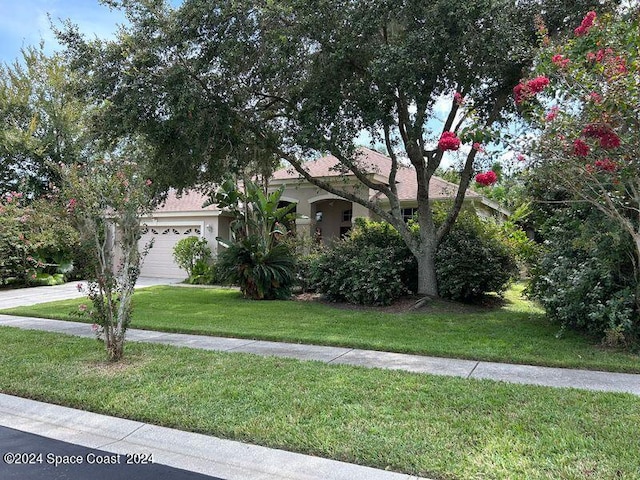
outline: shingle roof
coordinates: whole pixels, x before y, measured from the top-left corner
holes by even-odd
[[[391,159],[385,155],[364,147],[359,149],[358,161],[364,170],[370,173],[377,173],[387,178],[391,169]],[[339,160],[331,155],[303,163],[304,168],[314,177],[322,177],[355,176],[352,172],[342,173],[339,168]],[[417,196],[417,182],[414,168],[410,166],[404,166],[397,171],[396,180],[399,200],[415,200]],[[429,187],[429,197],[435,199],[450,198],[456,195],[458,186],[434,175],[431,180]],[[280,181],[293,180],[301,180],[302,176],[292,168],[275,171],[273,178]],[[467,191],[467,197],[479,199],[480,195],[472,191]]]
[[[203,209],[203,204],[208,200],[208,196],[197,190],[191,190],[185,191],[182,195],[178,196],[175,190],[171,189],[168,193],[165,202],[156,208],[155,212],[189,212],[205,210],[210,211],[219,210],[214,204]]]

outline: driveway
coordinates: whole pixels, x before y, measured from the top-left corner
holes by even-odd
[[[80,284],[86,287],[86,281],[77,281],[55,286],[46,286],[0,290],[0,309],[11,308],[21,306],[25,306],[61,300],[71,299],[85,297],[84,293],[78,291],[77,286]],[[162,278],[140,277],[137,282],[136,288],[142,288],[157,285],[167,285],[179,283],[184,279],[168,278]]]

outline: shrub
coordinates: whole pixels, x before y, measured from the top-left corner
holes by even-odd
[[[211,266],[213,262],[212,252],[206,239],[190,236],[177,242],[173,249],[173,257],[179,267],[187,272],[188,280],[189,283],[207,283],[203,277],[210,275]]]
[[[315,287],[331,301],[345,301],[358,304],[388,305],[398,298],[410,292],[410,288],[414,288],[417,277],[417,265],[414,258],[394,228],[387,223],[370,221],[358,218],[349,236],[341,241],[336,242],[322,254],[313,268],[312,276]]]
[[[357,219],[349,237],[335,243],[322,254],[313,269],[313,285],[330,300],[373,305],[388,305],[400,297],[417,289],[417,262],[397,231],[389,223]],[[502,241],[497,227],[489,222],[483,222],[472,212],[461,212],[459,220],[437,250],[436,265],[440,295],[446,298],[468,301],[476,298],[487,292],[502,292],[517,272],[517,267],[512,252]]]
[[[436,253],[436,270],[439,292],[442,297],[463,301],[471,301],[489,292],[502,293],[513,277],[517,275],[518,269],[513,253],[503,241],[498,227],[493,223],[479,219],[474,212],[466,210],[461,213],[449,234],[439,246]]]
[[[20,194],[12,193],[0,198],[0,284],[20,284],[53,285],[63,283],[74,268],[73,259],[79,243],[79,236],[68,220],[65,210],[53,199],[39,199],[26,203]]]
[[[545,249],[533,271],[528,293],[542,304],[549,318],[565,327],[580,330],[601,338],[606,338],[608,343],[629,343],[637,337],[640,326],[635,295],[637,284],[633,262],[634,248],[631,237],[592,207],[583,205],[556,211],[543,228],[545,240]]]
[[[294,272],[294,258],[288,246],[284,243],[273,244],[268,249],[259,237],[251,236],[241,241],[233,243],[220,253],[218,257],[218,270],[221,278],[230,283],[239,285],[242,293],[247,298],[260,300],[281,299],[290,297],[293,284],[295,279]]]

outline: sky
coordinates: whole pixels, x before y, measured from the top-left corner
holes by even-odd
[[[90,37],[106,38],[111,36],[117,31],[117,24],[125,22],[125,17],[120,11],[112,10],[95,0],[0,0],[0,63],[11,63],[21,56],[20,49],[30,45],[37,45],[43,39],[47,53],[60,49],[50,26],[49,15],[55,25],[61,25],[62,21],[69,19],[72,23],[77,24],[81,32]]]

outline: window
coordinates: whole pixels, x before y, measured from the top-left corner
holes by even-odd
[[[403,208],[402,211],[403,221],[404,219],[405,223],[414,218],[414,217],[417,213],[417,208],[412,207],[410,208]]]
[[[352,220],[352,209],[347,209],[342,212],[342,221],[345,222],[351,222]]]

